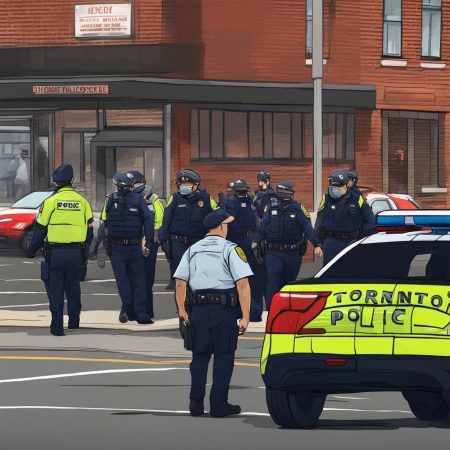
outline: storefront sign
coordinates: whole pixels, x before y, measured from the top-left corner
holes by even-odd
[[[75,5],[75,37],[87,38],[122,37],[130,37],[131,33],[132,9],[131,4],[96,4],[94,5]]]
[[[109,85],[105,84],[99,85],[33,85],[32,91],[34,95],[86,95],[109,94]]]

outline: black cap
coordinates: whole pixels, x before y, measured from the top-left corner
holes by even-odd
[[[335,171],[330,174],[328,178],[330,187],[331,186],[343,186],[347,184],[348,183],[348,179],[347,172],[345,171]]]
[[[249,189],[248,185],[246,181],[247,180],[240,179],[236,179],[230,187],[235,191],[248,191]]]
[[[146,181],[145,176],[140,172],[136,170],[132,170],[127,173],[129,173],[133,176],[135,184],[136,183],[144,183],[145,185]]]
[[[294,186],[292,182],[287,180],[288,181],[282,181],[277,184],[275,190],[277,194],[287,194],[291,195],[295,193],[295,191]]]
[[[260,181],[269,181],[271,180],[271,176],[269,172],[264,170],[261,170],[257,175],[257,180]]]
[[[114,184],[116,185],[118,189],[129,188],[131,188],[135,182],[135,181],[131,173],[124,173],[121,172],[114,174],[113,179]]]
[[[226,223],[231,223],[235,218],[231,216],[222,209],[218,208],[210,213],[204,218],[203,223],[205,227],[209,230],[217,227],[221,224],[225,222]]]
[[[194,184],[200,184],[201,182],[201,178],[199,174],[195,171],[191,169],[183,169],[176,174],[177,178],[176,180],[176,184],[179,184],[186,181],[190,182]]]
[[[63,164],[58,167],[54,171],[52,176],[52,180],[55,182],[71,182],[72,179],[74,175],[73,169],[72,165],[68,164]]]
[[[352,179],[353,180],[358,181],[358,175],[356,171],[348,171],[346,172],[348,179]]]

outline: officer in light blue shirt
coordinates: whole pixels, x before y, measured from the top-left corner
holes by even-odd
[[[184,254],[174,274],[176,281],[176,297],[179,314],[184,320],[190,320],[194,333],[193,356],[190,368],[191,373],[190,412],[194,417],[204,414],[203,401],[205,394],[208,366],[210,358],[214,354],[213,383],[210,395],[210,408],[212,417],[223,417],[240,413],[240,406],[228,404],[228,392],[234,365],[234,357],[237,346],[239,331],[244,332],[248,326],[250,310],[250,289],[248,277],[253,275],[243,250],[235,244],[225,239],[228,231],[228,224],[235,219],[220,208],[205,216],[204,225],[208,232],[205,238],[191,246]],[[188,284],[191,292],[192,310],[188,313],[185,308],[186,293]],[[243,314],[238,327],[237,322],[239,313],[238,304]]]

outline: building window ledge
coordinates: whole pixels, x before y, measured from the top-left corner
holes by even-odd
[[[381,65],[384,67],[406,67],[407,65],[407,60],[403,59],[382,59],[381,61]]]
[[[312,58],[309,58],[305,60],[305,65],[308,66],[312,66]],[[327,59],[323,59],[323,64],[326,65],[328,61]]]
[[[421,192],[427,194],[436,194],[447,193],[447,188],[445,187],[434,187],[430,186],[428,187],[424,186],[421,188]]]
[[[426,62],[421,62],[421,68],[426,69],[441,69],[441,70],[446,68],[446,63],[442,63]]]

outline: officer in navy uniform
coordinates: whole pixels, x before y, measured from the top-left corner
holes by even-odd
[[[257,229],[258,217],[252,202],[252,198],[248,194],[249,188],[247,182],[241,178],[233,182],[231,186],[234,194],[227,197],[223,205],[223,209],[235,219],[230,223],[228,231],[227,240],[237,244],[244,252],[254,274],[250,279],[251,295],[250,322],[258,322],[262,320],[264,288],[264,269],[262,265],[258,264],[252,249],[252,242]]]
[[[267,206],[257,238],[258,241],[266,241],[265,266],[267,275],[265,295],[267,311],[269,310],[273,295],[289,282],[296,279],[300,270],[302,259],[301,251],[303,235],[313,244],[315,256],[322,257],[322,252],[312,226],[309,213],[305,207],[294,200],[294,184],[289,181],[283,181],[278,183],[275,190],[278,200]]]
[[[219,192],[218,195],[219,200],[217,204],[218,207],[223,207],[227,198],[233,195],[233,185],[236,180],[232,179],[234,180],[229,180],[227,183],[226,192]]]
[[[108,234],[108,239],[110,250],[110,258],[122,303],[119,321],[124,324],[129,320],[136,320],[141,324],[149,324],[153,323],[149,315],[147,306],[144,261],[142,251],[142,240],[144,235],[146,242],[145,246],[149,249],[153,239],[154,229],[154,219],[153,214],[148,208],[142,195],[131,191],[135,180],[130,173],[118,173],[112,178],[119,191],[113,193],[107,198],[102,214],[102,219],[105,223]]]
[[[358,181],[358,176],[357,172],[352,170],[347,170],[346,173],[348,180],[347,184],[348,188],[356,194],[361,194],[361,191],[359,190],[359,186],[357,185]]]
[[[194,332],[192,361],[190,367],[191,374],[190,415],[197,416],[204,414],[204,401],[209,360],[214,353],[213,383],[210,394],[210,412],[213,417],[223,417],[240,413],[241,409],[239,405],[231,405],[228,401],[229,387],[234,365],[234,357],[237,346],[238,334],[245,331],[249,323],[250,289],[248,279],[252,272],[242,249],[235,244],[225,239],[228,229],[228,224],[234,219],[221,209],[217,209],[206,216],[203,223],[208,232],[206,237],[190,247],[185,253],[174,275],[176,282],[176,298],[180,317],[190,322]],[[185,307],[186,292],[189,285],[192,307],[189,314]],[[238,305],[243,313],[238,327],[237,320],[240,315]]]
[[[52,319],[50,327],[51,333],[56,336],[63,336],[64,292],[67,297],[69,322],[68,326],[70,330],[79,328],[81,305],[80,281],[83,263],[87,260],[90,244],[93,238],[93,217],[91,207],[85,198],[73,190],[73,167],[68,164],[62,164],[54,172],[52,178],[57,187],[55,193],[43,202],[38,215],[32,240],[27,252],[28,257],[33,258],[39,249],[44,245],[44,252],[45,260],[41,264],[41,278],[44,282],[48,294]]]
[[[360,193],[349,189],[347,185],[348,181],[347,175],[345,171],[336,171],[329,175],[329,182],[328,193],[323,195],[319,208],[315,225],[316,235],[321,243],[324,254],[324,266],[351,243],[373,232],[375,222],[375,218],[373,212]]]
[[[256,209],[258,215],[261,220],[263,216],[266,206],[276,199],[275,193],[270,184],[271,176],[269,172],[262,170],[257,174],[258,189],[255,193],[253,199],[254,205]]]
[[[175,183],[179,191],[172,195],[169,199],[165,208],[163,220],[160,232],[160,245],[170,263],[171,277],[173,275],[184,253],[190,246],[204,237],[207,232],[203,224],[203,219],[213,210],[217,208],[216,202],[205,190],[199,189],[201,179],[198,173],[190,169],[184,169],[177,173],[177,178]]]

